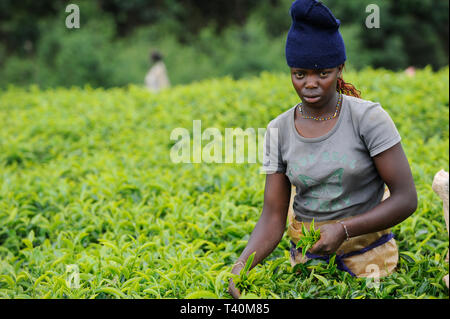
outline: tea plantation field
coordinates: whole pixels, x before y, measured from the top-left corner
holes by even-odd
[[[40,90],[36,86],[24,89],[10,87],[0,93],[0,298],[231,298],[227,292],[229,270],[244,247],[262,210],[265,175],[259,173],[260,163],[173,163],[169,154],[176,141],[169,139],[174,128],[185,128],[193,135],[193,120],[201,120],[202,131],[211,126],[225,136],[225,128],[266,128],[269,121],[299,101],[287,74],[262,73],[259,77],[236,81],[230,78],[215,79],[177,87],[155,94],[135,86],[107,90],[86,88]],[[263,298],[448,298],[448,291],[442,279],[449,271],[445,259],[449,242],[442,211],[442,202],[431,187],[434,174],[449,167],[449,67],[433,73],[429,67],[418,71],[414,78],[390,71],[367,69],[358,73],[344,72],[344,79],[354,84],[362,93],[364,99],[380,102],[392,117],[402,137],[402,144],[411,166],[419,198],[418,209],[410,218],[393,228],[400,251],[399,267],[395,274],[382,280],[377,288],[364,279],[356,279],[322,264],[311,265],[308,272],[295,275],[288,259],[289,239],[285,236],[278,247],[263,263],[252,270],[253,280],[249,294]]]

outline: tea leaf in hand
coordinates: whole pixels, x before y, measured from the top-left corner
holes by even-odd
[[[320,229],[315,230],[314,227],[314,218],[311,222],[310,226],[310,230],[309,232],[303,223],[301,229],[303,236],[301,236],[296,246],[297,249],[302,248],[302,257],[304,257],[306,253],[320,238]]]

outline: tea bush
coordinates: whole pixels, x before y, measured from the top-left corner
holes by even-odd
[[[78,88],[41,90],[36,87],[22,88],[10,87],[0,93],[0,298],[230,298],[226,290],[231,266],[244,248],[262,209],[265,176],[259,173],[260,162],[239,164],[172,163],[169,152],[176,141],[170,140],[170,134],[176,127],[185,128],[192,134],[193,119],[202,120],[202,130],[212,126],[224,133],[226,128],[266,128],[269,121],[296,103],[298,99],[286,74],[263,73],[258,77],[236,81],[228,77],[177,87],[155,94],[137,86],[107,89]],[[389,113],[400,131],[403,146],[411,166],[419,197],[418,209],[410,218],[393,228],[401,252],[397,273],[382,280],[377,289],[365,279],[356,279],[330,265],[317,262],[305,265],[297,275],[289,264],[289,239],[285,236],[272,254],[252,271],[252,295],[264,298],[449,298],[442,279],[449,269],[444,260],[448,247],[448,238],[442,212],[442,202],[431,188],[434,174],[441,169],[448,169],[449,134],[448,67],[434,73],[430,68],[419,70],[414,78],[384,70],[365,69],[358,73],[344,73],[344,78],[362,91],[363,98],[379,102]],[[75,273],[79,273],[79,288],[75,284]]]

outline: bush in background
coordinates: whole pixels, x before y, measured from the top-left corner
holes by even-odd
[[[254,1],[216,1],[212,2],[188,0],[181,2],[166,0],[153,1],[151,6],[144,0],[132,0],[124,2],[105,0],[100,3],[84,0],[76,2],[80,6],[81,28],[70,30],[65,27],[65,3],[46,0],[40,2],[1,2],[0,7],[0,35],[4,40],[0,46],[0,88],[11,84],[22,85],[37,84],[42,87],[73,86],[88,84],[94,87],[112,87],[133,84],[142,85],[146,73],[150,67],[149,52],[155,48],[164,53],[171,84],[184,84],[209,78],[228,75],[239,78],[255,75],[262,71],[283,72],[287,70],[284,53],[285,39],[291,22],[288,10],[292,0]],[[367,3],[363,0],[353,0],[343,2],[323,1],[341,21],[341,30],[347,49],[347,68],[361,69],[368,66],[399,71],[411,65],[421,68],[429,65],[435,70],[448,65],[448,2],[433,0],[399,0],[379,3],[381,24],[380,29],[367,29],[365,25]],[[4,12],[14,12],[12,16],[6,16]]]

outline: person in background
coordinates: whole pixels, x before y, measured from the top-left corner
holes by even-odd
[[[157,92],[165,88],[170,87],[170,82],[167,74],[167,70],[165,64],[164,64],[162,55],[157,51],[153,51],[150,56],[153,65],[146,75],[145,78],[145,85],[150,91]]]
[[[415,68],[413,66],[409,66],[406,70],[405,68],[405,71],[404,71],[406,75],[410,77],[414,77],[415,75]]]

